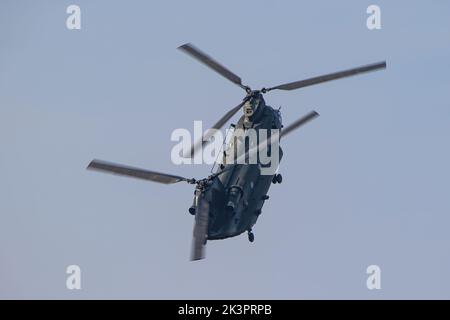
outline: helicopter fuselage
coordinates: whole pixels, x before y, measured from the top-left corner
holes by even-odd
[[[186,43],[178,48],[247,92],[247,94],[241,102],[223,115],[204,135],[191,145],[190,149],[178,154],[186,158],[195,158],[196,151],[214,141],[220,141],[214,134],[215,130],[220,130],[242,107],[243,115],[234,127],[235,131],[231,136],[231,142],[224,148],[223,161],[217,161],[218,169],[208,177],[199,180],[191,178],[128,166],[95,159],[90,162],[86,169],[94,170],[166,184],[185,182],[196,186],[194,200],[189,212],[195,216],[192,241],[191,260],[199,260],[204,258],[204,248],[207,241],[233,237],[247,231],[250,243],[254,241],[252,230],[260,215],[271,183],[281,183],[282,177],[276,171],[282,157],[282,151],[279,145],[279,140],[320,115],[316,111],[312,111],[285,127],[280,134],[282,123],[280,112],[265,104],[263,94],[273,90],[288,91],[386,68],[386,62],[384,61],[341,71],[261,89],[254,91],[242,81],[240,77],[190,43]],[[249,135],[240,135],[243,130]],[[216,155],[215,151],[208,155]],[[247,152],[247,137],[249,141]]]
[[[210,180],[203,190],[196,192],[196,198],[202,191],[205,198],[209,203],[209,219],[207,239],[212,240],[223,239],[236,236],[252,229],[261,213],[264,203],[268,198],[267,194],[275,174],[262,174],[261,165],[258,157],[256,164],[222,164],[216,172],[224,172]],[[250,129],[263,130],[281,129],[282,125],[279,110],[275,110],[269,106],[266,106],[260,94],[256,94],[257,106],[254,110],[255,117],[251,116],[252,112],[246,111],[244,105],[244,114],[234,128],[246,130]],[[234,147],[233,142],[237,141],[233,135],[227,149]],[[280,147],[278,161],[281,160],[282,152]],[[249,104],[254,105],[253,97]]]

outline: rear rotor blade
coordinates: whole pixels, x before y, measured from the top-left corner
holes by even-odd
[[[286,136],[286,135],[304,125],[320,115],[315,111],[311,111],[311,112],[295,121],[291,124],[285,128],[281,130],[281,133],[275,134],[262,141],[256,146],[252,148],[247,152],[240,154],[235,163],[243,163],[248,154],[249,159],[256,155],[262,150],[266,149],[270,145],[272,141],[276,141],[276,139]]]
[[[319,76],[304,80],[288,83],[266,89],[263,89],[263,91],[268,91],[276,89],[285,90],[292,90],[325,82],[338,79],[352,76],[368,72],[386,68],[386,62],[384,61],[359,67],[330,74]]]
[[[189,152],[190,153],[184,153],[182,156],[186,158],[193,157],[195,153],[199,150],[200,146],[205,146],[213,135],[215,131],[221,129],[225,123],[233,117],[241,108],[247,100],[245,98],[243,102],[242,102],[238,105],[230,110],[211,127],[211,129],[207,130],[202,138],[195,142],[192,146]]]
[[[146,180],[152,181],[165,184],[171,184],[176,183],[181,181],[185,181],[190,182],[195,180],[189,179],[179,176],[156,172],[122,165],[120,164],[116,164],[99,160],[94,160],[88,165],[87,169],[101,171],[114,174]]]
[[[191,253],[191,261],[201,260],[205,258],[205,247],[207,239],[208,231],[209,209],[209,203],[202,194],[199,200],[198,209],[195,216],[195,222],[193,231],[193,235]]]
[[[230,81],[234,83],[239,86],[245,90],[248,88],[242,84],[241,78],[216,61],[211,57],[204,53],[193,45],[188,43],[177,48],[190,55],[199,61],[215,71]]]
[[[296,129],[310,121],[319,116],[319,115],[316,111],[312,111],[303,117],[295,121],[291,124],[285,128],[281,130],[280,138],[285,136]]]

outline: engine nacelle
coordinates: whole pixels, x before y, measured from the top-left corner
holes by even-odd
[[[243,191],[241,187],[239,186],[233,186],[229,189],[229,193],[227,205],[226,204],[225,210],[230,213],[234,213],[242,197]]]
[[[193,203],[192,204],[188,211],[191,215],[195,215],[197,210],[199,197],[201,193],[201,191],[197,189],[196,189],[194,193]]]

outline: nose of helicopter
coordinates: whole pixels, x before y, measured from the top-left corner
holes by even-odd
[[[262,93],[258,90],[252,90],[248,95],[248,101],[254,108],[255,109],[263,99]]]

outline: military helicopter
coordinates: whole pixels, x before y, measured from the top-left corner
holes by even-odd
[[[254,242],[254,235],[252,229],[261,214],[264,203],[269,197],[267,193],[272,183],[282,183],[282,177],[279,173],[267,174],[261,174],[263,165],[257,156],[257,162],[252,164],[241,164],[237,161],[231,162],[222,161],[215,172],[203,179],[186,178],[181,176],[157,172],[98,160],[92,160],[86,169],[96,170],[166,184],[171,184],[182,182],[195,185],[194,200],[188,211],[195,216],[191,254],[191,260],[199,260],[204,258],[206,241],[230,238],[247,232],[249,241]],[[325,82],[386,68],[385,61],[298,81],[283,84],[258,90],[253,90],[248,86],[243,84],[240,77],[190,43],[186,43],[178,48],[204,64],[244,90],[246,94],[241,103],[231,109],[210,128],[219,130],[242,108],[244,113],[233,128],[244,130],[255,129],[278,130],[279,133],[269,137],[277,141],[318,116],[317,112],[313,111],[295,121],[287,127],[283,127],[280,110],[275,109],[266,104],[263,95],[273,90],[293,90]],[[184,153],[184,157],[193,157],[196,152],[211,141],[212,130],[207,130],[202,137],[191,146],[190,152]],[[243,153],[240,157],[254,153],[264,145],[271,152],[267,139],[250,148],[243,142]],[[226,157],[227,151],[234,147],[233,133],[231,141],[224,149],[222,156]],[[279,161],[283,153],[279,146]]]

